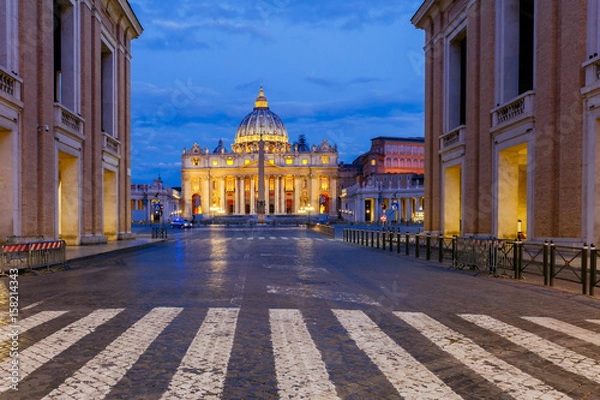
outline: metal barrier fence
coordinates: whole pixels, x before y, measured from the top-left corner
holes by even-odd
[[[398,230],[383,228],[378,229],[346,228],[343,234],[343,240],[349,242],[408,256],[412,254],[417,258],[423,257],[427,260],[436,260],[440,263],[449,263],[453,268],[474,270],[478,273],[484,272],[492,276],[501,276],[524,280],[528,275],[542,277],[544,285],[553,286],[556,279],[567,281],[581,285],[582,294],[594,295],[594,290],[600,283],[600,278],[597,271],[597,261],[600,251],[593,246],[557,246],[552,241],[543,243],[531,243],[491,238],[457,237],[447,238],[426,233],[417,234],[403,233]]]
[[[47,272],[51,272],[50,267],[58,265],[62,268],[68,269],[66,262],[66,244],[64,240],[44,240],[31,242],[27,242],[17,239],[20,243],[6,244],[2,246],[2,251],[0,254],[0,275],[6,275],[8,270],[15,269],[38,274],[35,269],[45,267]]]

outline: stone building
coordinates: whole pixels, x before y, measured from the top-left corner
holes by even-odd
[[[153,184],[131,184],[131,216],[132,222],[139,223],[149,223],[156,222],[154,217],[157,210],[161,212],[159,222],[168,222],[181,215],[180,200],[180,191],[163,184],[162,180],[159,175],[158,178],[153,180]]]
[[[141,35],[142,29],[127,0],[48,0],[30,1],[0,0],[0,160],[0,201],[6,211],[0,214],[0,241],[8,235],[43,234],[46,238],[63,239],[69,244],[87,244],[131,237],[129,200],[130,170],[130,41]]]
[[[302,135],[297,143],[289,143],[288,133],[281,119],[270,109],[261,87],[253,111],[243,118],[237,129],[231,150],[227,150],[221,140],[213,150],[194,143],[191,149],[184,149],[182,157],[182,184],[183,214],[185,218],[203,219],[218,216],[238,216],[255,217],[258,213],[258,174],[259,140],[263,139],[265,152],[264,170],[265,176],[265,213],[267,217],[288,216],[311,213],[323,219],[336,218],[336,188],[338,153],[337,147],[324,140],[318,145],[309,146]]]
[[[424,194],[424,138],[383,137],[372,138],[371,150],[357,158],[351,165],[340,165],[340,174],[344,177],[340,191],[340,215],[345,221],[360,222],[422,222],[423,218]],[[353,178],[354,182],[350,182],[352,172],[356,173]]]
[[[130,40],[139,36],[142,30],[127,1],[102,2],[98,1],[49,1],[23,2],[8,0],[0,4],[0,155],[3,161],[0,173],[0,198],[8,212],[0,216],[0,238],[14,234],[40,233],[47,237],[64,239],[70,244],[96,243],[130,236],[129,205],[129,80]]]
[[[600,11],[599,0],[565,0],[545,1],[523,0],[468,1],[426,0],[412,18],[413,25],[425,31],[425,135],[426,141],[425,230],[448,234],[494,236],[512,239],[520,234],[531,240],[551,238],[568,243],[600,242],[600,151],[597,141],[600,124]]]

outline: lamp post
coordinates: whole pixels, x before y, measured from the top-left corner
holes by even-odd
[[[310,205],[309,205],[305,207],[305,209],[307,213],[307,224],[311,223],[310,222],[310,213],[315,209]]]

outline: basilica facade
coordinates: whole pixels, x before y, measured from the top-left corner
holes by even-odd
[[[338,153],[336,145],[330,145],[325,139],[318,145],[308,145],[302,135],[297,143],[290,143],[287,131],[280,117],[270,110],[267,100],[261,87],[253,110],[243,118],[237,129],[234,142],[230,150],[226,149],[221,139],[212,152],[209,147],[194,143],[191,149],[184,148],[182,158],[182,214],[186,218],[202,219],[231,216],[257,216],[259,208],[258,180],[259,144],[262,139],[264,146],[264,209],[267,217],[273,218],[277,216],[318,215],[322,219],[331,219],[337,216],[336,198]]]

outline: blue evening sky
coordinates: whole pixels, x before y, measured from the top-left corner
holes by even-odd
[[[196,142],[202,147],[215,148],[220,138],[230,151],[238,124],[252,109],[261,84],[271,110],[281,117],[287,129],[291,143],[297,141],[300,134],[304,134],[309,144],[319,144],[324,139],[338,147],[340,161],[349,163],[370,148],[370,139],[379,136],[423,136],[424,33],[411,25],[410,19],[423,1],[419,0],[178,0],[128,0],[145,30],[140,37],[132,42],[131,96],[132,100],[132,183],[149,183],[160,174],[167,186],[180,186],[181,155],[184,147],[189,149]]]

